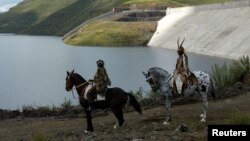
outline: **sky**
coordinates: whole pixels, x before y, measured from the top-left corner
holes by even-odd
[[[8,11],[9,9],[10,8],[14,6],[23,0],[0,0],[0,13]]]

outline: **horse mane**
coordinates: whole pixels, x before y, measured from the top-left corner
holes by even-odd
[[[154,67],[150,68],[148,72],[150,72],[150,74],[156,78],[158,80],[163,80],[163,81],[168,79],[171,75],[169,72],[161,68],[157,67]]]
[[[73,73],[73,76],[75,79],[83,83],[87,81],[81,76],[81,75],[77,73]],[[83,81],[84,82],[82,82],[82,81]]]

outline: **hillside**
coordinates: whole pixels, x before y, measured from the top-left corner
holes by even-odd
[[[207,124],[201,124],[199,115],[200,115],[202,108],[202,103],[198,103],[174,106],[171,108],[172,118],[171,124],[167,126],[162,124],[165,118],[165,110],[164,106],[157,107],[143,110],[144,114],[143,117],[139,116],[137,112],[129,112],[124,114],[125,122],[124,126],[120,129],[114,131],[113,126],[116,122],[114,115],[110,111],[102,116],[94,116],[93,121],[95,132],[91,134],[83,134],[86,126],[86,118],[82,117],[83,116],[72,118],[51,118],[21,118],[16,119],[0,120],[0,140],[13,141],[21,140],[30,141],[46,140],[61,141],[112,141],[187,141],[207,141],[207,125],[212,124],[249,124],[250,114],[250,92],[239,96],[226,99],[209,102]],[[186,124],[188,127],[188,132],[176,132],[177,127],[182,124]]]
[[[205,0],[201,2],[197,0],[191,0],[187,1],[181,0],[25,0],[13,8],[11,8],[8,12],[0,14],[0,33],[17,33],[22,34],[45,35],[56,35],[61,36],[82,23],[87,20],[109,11],[111,11],[113,7],[122,7],[145,8],[160,7],[169,6],[173,7],[180,6],[198,4],[216,2],[223,2],[229,0]]]
[[[123,7],[129,7],[130,11],[125,11],[117,13],[109,18],[104,18],[91,21],[85,23],[68,33],[63,37],[65,43],[67,44],[85,46],[138,46],[146,46],[153,35],[155,33],[158,21],[165,15],[165,11],[167,7],[179,7],[189,5],[205,4],[209,3],[230,1],[228,0],[206,0],[202,1],[192,0],[187,1],[181,0],[128,0],[123,2]]]
[[[0,14],[0,33],[15,33],[24,34],[47,35],[59,35],[59,36],[63,35],[71,29],[80,24],[86,20],[94,17],[99,15],[104,12],[111,11],[112,8],[120,3],[119,0],[51,0],[25,0],[19,4],[6,13]]]

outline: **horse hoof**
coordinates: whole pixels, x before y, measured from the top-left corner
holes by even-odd
[[[200,117],[203,118],[204,116],[204,114],[201,114]]]
[[[163,124],[166,125],[170,125],[170,122],[164,121]]]
[[[201,118],[201,122],[204,123],[207,121],[203,118],[202,120]]]
[[[91,133],[91,131],[85,130],[84,133],[87,134]]]
[[[118,126],[120,125],[116,124],[114,125],[114,129],[116,129],[120,127]]]

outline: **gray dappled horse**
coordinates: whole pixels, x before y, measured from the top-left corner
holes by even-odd
[[[166,98],[165,104],[166,110],[166,119],[163,124],[167,124],[171,119],[171,114],[169,110],[171,106],[171,100],[173,97],[172,93],[173,85],[173,74],[168,73],[167,71],[161,68],[155,67],[149,69],[147,73],[143,72],[144,75],[146,79],[146,82],[149,83],[149,84],[153,91],[155,91],[160,94],[165,96]],[[198,80],[198,84],[194,85],[190,85],[190,83],[183,91],[184,98],[185,97],[195,93],[196,91],[201,96],[203,104],[203,114],[201,114],[201,122],[206,122],[208,105],[208,93],[210,89],[213,98],[215,98],[215,91],[212,79],[210,78],[209,74],[201,71],[194,71],[193,73],[196,77]]]

